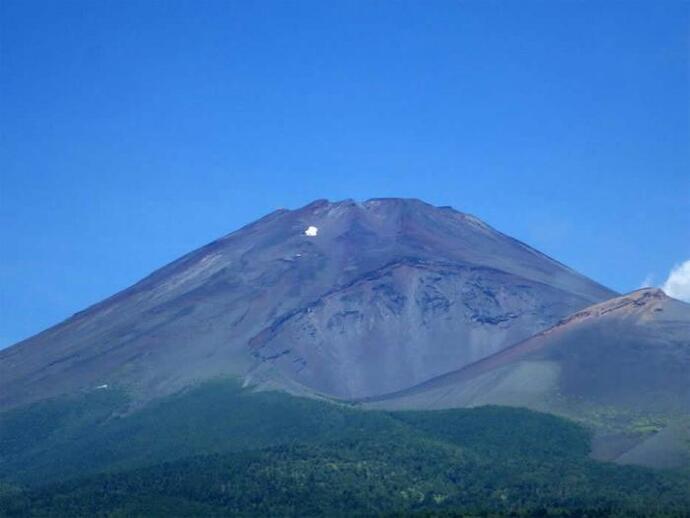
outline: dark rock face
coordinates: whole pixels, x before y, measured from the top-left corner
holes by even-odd
[[[342,288],[323,296],[314,303],[276,322],[249,342],[259,363],[249,376],[256,380],[278,373],[322,393],[342,398],[354,398],[401,389],[447,372],[450,366],[463,366],[483,358],[544,328],[557,320],[567,308],[581,303],[578,297],[499,271],[485,268],[404,259],[385,266]]]
[[[553,324],[566,315],[616,294],[527,246],[496,231],[475,218],[448,208],[437,208],[416,200],[376,199],[362,203],[318,201],[294,211],[279,210],[164,267],[128,289],[13,347],[0,352],[0,409],[67,392],[108,384],[125,387],[143,402],[220,374],[296,391],[317,392],[336,397],[367,397],[403,388],[463,366],[502,349]]]

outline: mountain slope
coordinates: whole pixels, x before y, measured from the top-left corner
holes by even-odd
[[[428,409],[497,404],[522,406],[567,416],[588,423],[598,431],[594,452],[601,457],[627,462],[666,466],[690,464],[690,321],[690,305],[667,297],[660,289],[645,289],[589,307],[563,320],[557,325],[505,350],[466,367],[394,394],[370,400],[369,404],[376,407]]]
[[[216,380],[155,402],[135,412],[104,419],[109,409],[126,409],[126,403],[115,391],[105,390],[44,402],[8,412],[0,432],[0,510],[1,516],[337,516],[427,513],[481,516],[513,515],[518,516],[646,516],[656,513],[680,517],[690,503],[690,473],[654,471],[588,460],[589,434],[584,427],[558,417],[520,409],[494,407],[428,412],[386,412],[366,411],[281,393],[243,389],[232,380]]]
[[[13,347],[0,351],[0,408],[7,408],[48,397],[104,385],[122,387],[142,403],[218,375],[231,375],[255,384],[338,397],[364,397],[399,390],[490,355],[557,322],[564,315],[613,296],[612,292],[468,215],[415,200],[377,199],[362,203],[317,201],[295,211],[279,210],[164,267],[128,289]]]

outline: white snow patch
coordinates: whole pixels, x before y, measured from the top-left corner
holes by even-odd
[[[101,390],[106,389],[108,388],[108,384],[102,384],[104,385],[100,385],[94,388],[96,388],[96,390]]]
[[[304,235],[308,236],[309,237],[313,237],[317,236],[318,232],[319,229],[315,226],[310,226],[304,231]]]

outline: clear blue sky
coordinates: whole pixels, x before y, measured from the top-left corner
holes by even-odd
[[[661,283],[673,265],[690,258],[690,3],[686,1],[378,1],[147,1],[0,0],[0,347],[26,337],[127,286],[171,260],[278,207],[296,208],[316,198],[416,197],[469,212],[618,291],[635,290],[648,274]]]

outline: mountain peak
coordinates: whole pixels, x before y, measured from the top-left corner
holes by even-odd
[[[328,210],[339,208],[344,208],[372,210],[396,210],[402,208],[412,208],[432,210],[450,210],[457,213],[462,213],[449,206],[445,206],[439,207],[417,198],[387,197],[375,197],[364,201],[360,201],[349,198],[341,200],[331,200],[324,198],[314,200],[300,208],[297,209],[293,212],[304,212]]]
[[[348,199],[334,202],[320,198],[297,210],[278,210],[167,265],[126,290],[78,314],[67,321],[0,354],[0,388],[0,404],[13,404],[104,383],[131,387],[143,400],[176,390],[195,380],[226,374],[261,382],[290,383],[335,396],[364,396],[396,390],[476,360],[558,322],[564,316],[616,294],[520,242],[497,231],[472,216],[410,198],[373,198],[361,203]]]

